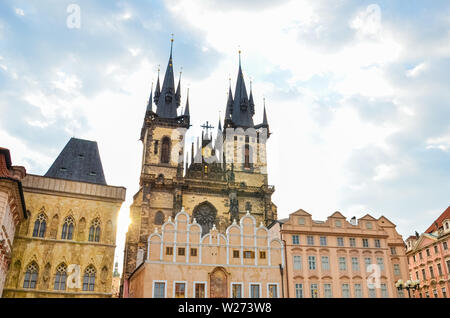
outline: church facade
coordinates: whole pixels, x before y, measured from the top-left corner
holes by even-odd
[[[172,52],[172,45],[169,60],[162,85],[158,79],[155,90],[151,92],[147,106],[140,138],[143,144],[143,149],[139,191],[135,194],[133,203],[130,208],[130,223],[126,237],[122,285],[122,295],[128,294],[128,278],[147,257],[148,251],[147,239],[156,230],[160,231],[162,226],[171,216],[172,220],[182,207],[191,218],[195,218],[201,229],[202,235],[206,235],[214,226],[222,235],[234,221],[238,222],[248,211],[258,224],[262,222],[265,227],[277,218],[277,210],[271,199],[274,189],[268,182],[266,155],[266,143],[270,135],[266,111],[264,106],[263,123],[255,125],[253,119],[255,108],[252,91],[247,92],[240,61],[234,94],[230,84],[224,120],[219,122],[215,136],[209,130],[210,126],[206,125],[196,144],[185,145],[185,135],[190,126],[190,109],[188,93],[183,111],[179,110],[181,103],[181,81],[175,86]]]

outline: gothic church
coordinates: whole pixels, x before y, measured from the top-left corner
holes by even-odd
[[[146,110],[140,138],[143,144],[143,149],[139,191],[134,196],[134,201],[130,208],[130,223],[126,237],[122,288],[127,288],[128,278],[145,259],[147,254],[147,242],[149,235],[159,229],[164,222],[172,218],[183,208],[202,228],[202,235],[207,234],[214,226],[222,234],[234,220],[238,221],[248,212],[260,223],[266,226],[277,219],[277,210],[271,199],[275,187],[268,184],[266,157],[266,142],[270,134],[266,111],[264,105],[263,122],[255,125],[253,119],[255,112],[252,90],[247,94],[240,58],[235,90],[233,95],[230,84],[223,124],[220,119],[214,139],[207,124],[195,146],[193,143],[185,148],[184,135],[190,126],[190,116],[189,95],[186,99],[184,111],[181,111],[181,82],[175,87],[172,52],[173,40],[172,40],[168,64],[161,87],[158,74],[156,89],[151,91]]]

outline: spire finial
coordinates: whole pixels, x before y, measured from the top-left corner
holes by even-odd
[[[239,67],[241,67],[241,52],[240,45],[238,46],[239,50],[238,49],[239,56]]]
[[[171,43],[170,56],[171,60],[172,58],[172,53],[173,45],[174,37],[173,39],[174,34],[172,32],[171,34],[171,41],[170,39]]]

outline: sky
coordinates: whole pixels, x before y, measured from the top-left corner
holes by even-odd
[[[277,206],[280,219],[301,208],[312,214],[314,219],[323,220],[337,210],[348,218],[361,217],[368,213],[377,218],[383,215],[397,225],[397,229],[405,238],[416,231],[423,232],[450,204],[450,1],[399,1],[228,0],[74,1],[41,1],[5,0],[0,2],[0,146],[10,149],[14,165],[24,165],[28,173],[44,175],[71,136],[98,141],[107,184],[127,187],[127,197],[120,211],[116,255],[121,271],[125,235],[132,196],[138,191],[142,149],[140,132],[152,81],[156,83],[158,64],[163,75],[168,61],[171,34],[174,34],[173,59],[176,78],[182,69],[182,106],[185,102],[188,86],[192,127],[187,136],[188,143],[201,133],[200,125],[208,121],[216,127],[220,116],[224,116],[229,80],[234,88],[238,69],[238,50],[241,50],[242,67],[248,89],[251,79],[256,107],[255,123],[261,123],[264,97],[271,133],[267,148],[269,181],[276,189],[272,199]]]

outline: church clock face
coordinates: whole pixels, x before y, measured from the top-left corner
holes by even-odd
[[[193,215],[194,218],[196,218],[197,223],[201,225],[202,229],[202,236],[208,233],[213,226],[215,222],[216,216],[216,211],[210,206],[206,204],[201,204],[195,211]]]

